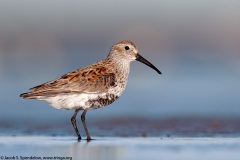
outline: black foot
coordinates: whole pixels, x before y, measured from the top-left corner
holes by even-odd
[[[86,140],[88,141],[86,142],[90,142],[92,139],[88,137]]]

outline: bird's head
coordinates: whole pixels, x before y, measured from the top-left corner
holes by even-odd
[[[162,73],[152,64],[144,58],[139,54],[136,46],[133,42],[124,40],[125,41],[121,41],[113,45],[108,56],[109,57],[111,57],[116,60],[126,61],[130,62],[135,60],[138,61],[139,61],[150,67],[156,71],[160,74]]]

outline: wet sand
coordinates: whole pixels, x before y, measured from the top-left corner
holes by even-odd
[[[76,141],[76,137],[62,136],[55,136],[57,137],[49,136],[2,136],[0,139],[0,153],[1,159],[13,158],[17,159],[72,159],[76,160],[83,159],[95,160],[93,159],[104,160],[134,160],[145,159],[149,160],[156,159],[165,159],[169,160],[173,159],[184,160],[192,159],[199,160],[210,160],[214,159],[223,160],[228,159],[235,160],[239,160],[240,156],[240,138],[157,138],[145,138],[141,137],[135,138],[109,137],[92,137],[95,139],[87,143],[87,140]]]
[[[217,118],[195,117],[175,118],[157,119],[135,118],[124,117],[114,118],[101,119],[97,118],[92,120],[90,116],[86,121],[91,136],[100,137],[168,137],[230,137],[240,137],[240,118]],[[52,136],[76,136],[70,120],[71,116],[69,117],[66,116],[61,119],[52,118],[51,120],[47,119],[21,119],[13,121],[9,121],[5,120],[0,121],[0,136],[17,136],[21,135]],[[78,117],[77,123],[81,136],[85,134],[80,118]]]

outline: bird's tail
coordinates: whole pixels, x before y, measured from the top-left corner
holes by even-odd
[[[29,93],[24,93],[20,94],[20,98],[21,97],[24,99],[35,99],[37,97],[33,97],[31,93],[32,92],[27,92]]]
[[[24,99],[28,99],[30,97],[29,93],[24,93],[20,94],[20,98],[21,97]]]

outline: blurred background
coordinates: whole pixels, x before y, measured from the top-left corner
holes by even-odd
[[[30,88],[58,77],[72,70],[86,66],[106,57],[112,45],[121,40],[132,40],[137,46],[140,54],[157,67],[164,74],[160,75],[153,70],[138,62],[133,62],[127,87],[121,98],[110,106],[97,110],[87,112],[87,121],[98,121],[116,118],[163,119],[180,117],[233,118],[238,118],[240,113],[240,13],[240,1],[234,0],[203,0],[199,1],[175,0],[170,1],[166,0],[132,1],[123,0],[119,1],[62,1],[54,0],[50,1],[44,0],[34,1],[28,0],[14,1],[2,0],[0,4],[0,93],[1,100],[0,113],[1,128],[12,128],[12,124],[21,129],[31,127],[30,122],[34,124],[65,125],[71,127],[70,119],[74,111],[57,110],[51,107],[47,103],[33,100],[23,100],[18,96]]]

